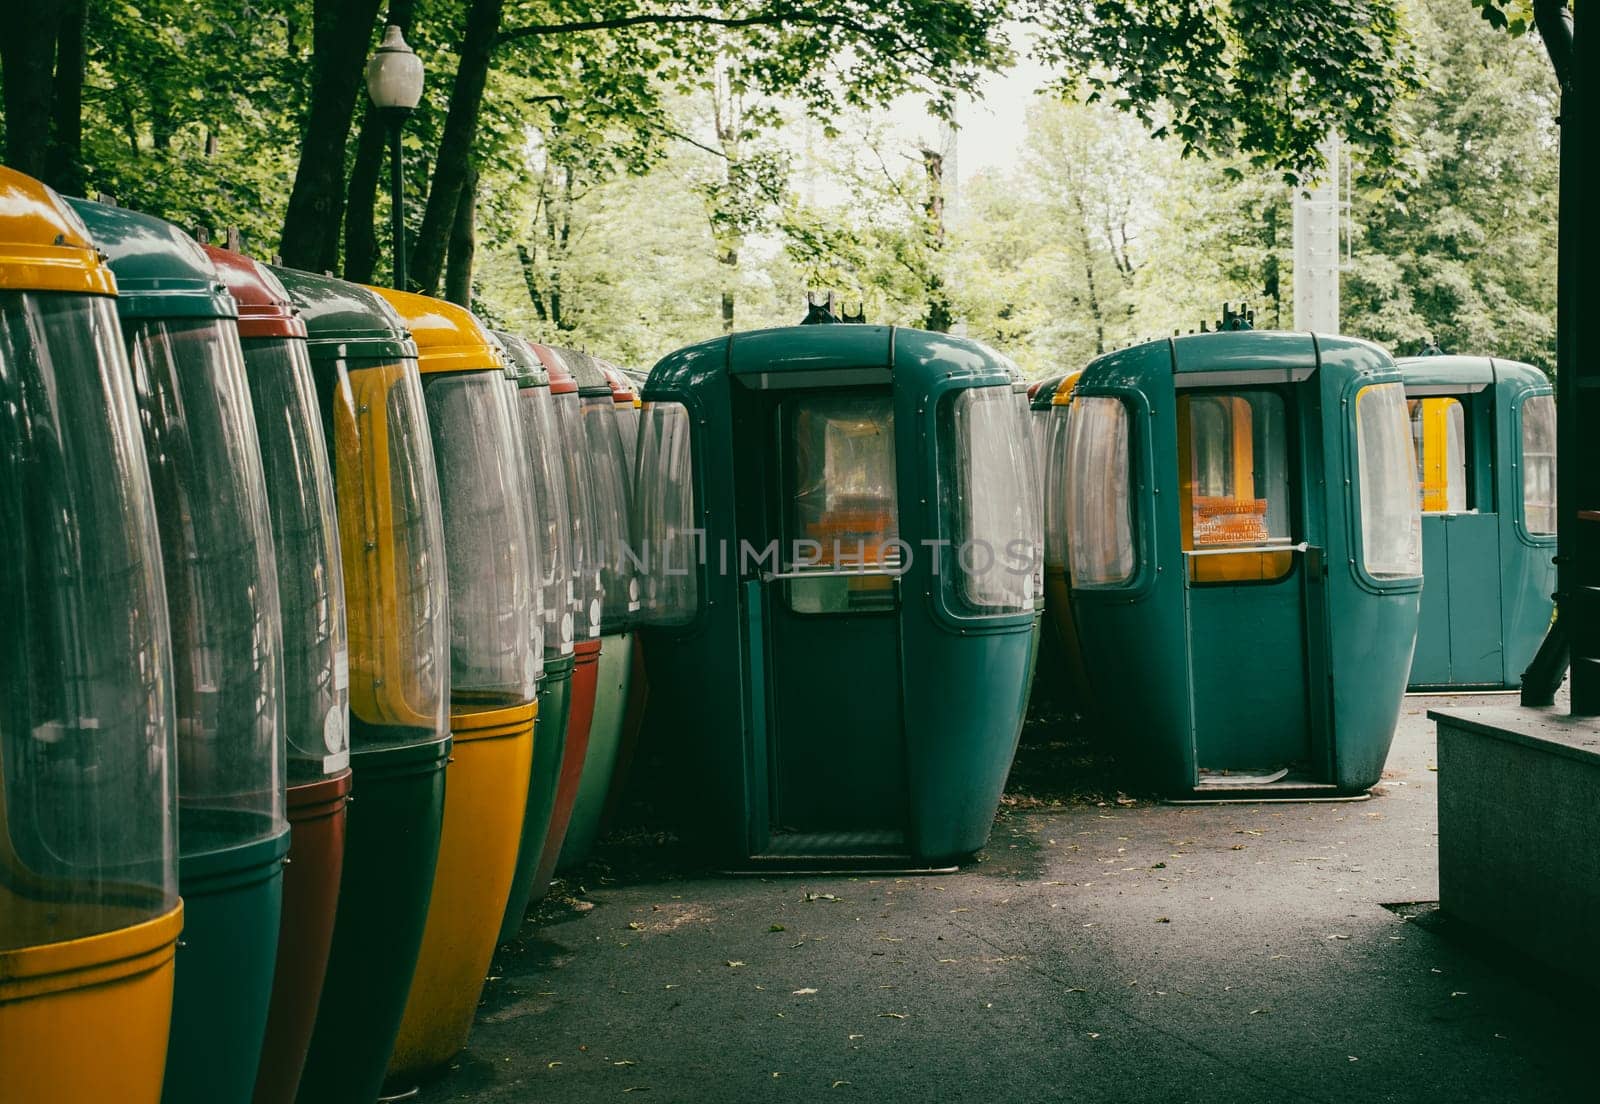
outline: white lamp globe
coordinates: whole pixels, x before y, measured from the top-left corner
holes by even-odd
[[[386,27],[382,41],[366,67],[366,81],[369,94],[374,105],[381,109],[397,109],[410,110],[416,107],[422,94],[424,75],[422,62],[405,41],[400,27],[391,24]]]

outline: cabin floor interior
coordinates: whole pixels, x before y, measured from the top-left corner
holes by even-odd
[[[1358,803],[1173,805],[1083,790],[1052,795],[1042,781],[1083,750],[1035,716],[988,848],[957,875],[916,877],[725,877],[684,865],[670,842],[646,829],[614,833],[579,877],[527,919],[518,939],[498,951],[470,1047],[417,1100],[559,1104],[624,1098],[738,1104],[763,1100],[1008,1101],[1531,1101],[1584,1099],[1593,1086],[1592,1050],[1600,1007],[1584,987],[1477,939],[1437,911],[1435,734],[1427,709],[1511,698],[1408,697],[1388,767],[1373,799]]]

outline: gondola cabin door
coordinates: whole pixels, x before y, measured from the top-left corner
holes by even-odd
[[[1408,388],[1408,406],[1417,456],[1422,515],[1424,585],[1421,598],[1419,641],[1409,680],[1414,687],[1465,685],[1500,686],[1505,679],[1502,639],[1500,525],[1492,479],[1493,397],[1487,383],[1457,388],[1455,394],[1443,394],[1439,388]]]
[[[901,670],[899,503],[893,397],[886,370],[742,376],[732,391],[742,612],[757,783],[750,830],[754,855],[890,855],[904,853],[908,803]],[[822,375],[858,384],[818,388]]]
[[[1315,376],[1295,383],[1213,385],[1204,374],[1193,388],[1180,381],[1176,396],[1179,530],[1183,554],[1197,782],[1199,788],[1253,786],[1321,777],[1322,707],[1312,695],[1326,675],[1326,583],[1320,533],[1313,531],[1305,486],[1306,457],[1321,455]]]

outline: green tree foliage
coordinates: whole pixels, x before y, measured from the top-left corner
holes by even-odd
[[[293,171],[297,150],[296,106],[304,99],[300,75],[310,48],[309,31],[294,0],[198,5],[179,0],[88,0],[82,158],[87,188],[189,227],[219,233],[229,226],[240,229],[247,244],[258,250],[274,248],[281,222],[284,182]]]
[[[1405,346],[1425,338],[1547,362],[1551,286],[1552,84],[1531,39],[1510,37],[1560,0],[1338,0],[1310,5],[1244,0],[671,0],[388,0],[429,71],[424,100],[404,132],[409,231],[433,289],[452,273],[452,293],[537,335],[645,358],[723,325],[793,320],[805,286],[839,288],[877,320],[959,327],[997,342],[1038,371],[1074,366],[1101,348],[1195,324],[1228,298],[1257,301],[1266,321],[1288,323],[1289,178],[1315,173],[1318,143],[1333,125],[1351,142],[1370,188],[1356,197],[1357,261],[1345,280],[1348,328]],[[389,216],[381,133],[368,117],[359,71],[380,33],[385,0],[82,0],[83,35],[73,40],[75,1],[33,6],[0,48],[11,160],[197,228],[241,227],[250,251],[383,279]],[[1054,99],[1034,108],[1026,163],[968,186],[959,220],[946,217],[942,158],[883,129],[884,105],[911,94],[936,118],[1014,53],[1010,35],[1025,25],[1027,49],[1058,68]]]
[[[1026,155],[1015,171],[979,178],[967,192],[964,216],[956,232],[959,307],[970,333],[1009,351],[1031,376],[1072,371],[1111,347],[1199,325],[1201,319],[1215,317],[1222,301],[1252,301],[1264,310],[1263,324],[1275,321],[1279,263],[1288,246],[1289,191],[1274,172],[1250,171],[1239,163],[1185,158],[1175,140],[1151,138],[1134,119],[1103,104],[1042,101],[1029,110]]]
[[[1390,173],[1405,142],[1396,108],[1420,87],[1401,5],[1390,0],[1320,0],[1316,3],[1283,3],[1278,0],[1090,0],[1082,5],[1033,0],[1026,5],[1044,34],[1039,53],[1063,67],[1069,95],[1085,79],[1092,94],[1134,114],[1159,137],[1173,135],[1185,154],[1246,155],[1254,165],[1280,169],[1291,182],[1314,175],[1322,162],[1318,146],[1332,128],[1365,151],[1367,167],[1380,176]]]
[[[1494,354],[1527,361],[1550,370],[1554,366],[1555,260],[1557,173],[1557,90],[1548,60],[1535,40],[1500,34],[1457,0],[1426,0],[1415,14],[1431,92],[1405,107],[1406,124],[1417,136],[1411,177],[1397,193],[1365,197],[1356,204],[1357,251],[1343,286],[1346,328],[1410,353],[1432,339],[1451,352]]]

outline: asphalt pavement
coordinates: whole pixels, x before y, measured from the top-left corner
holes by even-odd
[[[1003,808],[987,850],[959,874],[912,877],[837,876],[725,877],[677,865],[670,846],[654,857],[638,832],[601,848],[597,862],[529,918],[518,940],[498,952],[470,1047],[417,1100],[557,1104],[628,1100],[742,1104],[770,1101],[1266,1101],[1555,1101],[1595,1099],[1596,997],[1584,986],[1530,966],[1512,950],[1486,942],[1437,913],[1434,733],[1426,709],[1484,698],[1408,698],[1383,782],[1369,801],[1313,804],[1170,805],[1141,800],[1029,794]]]

